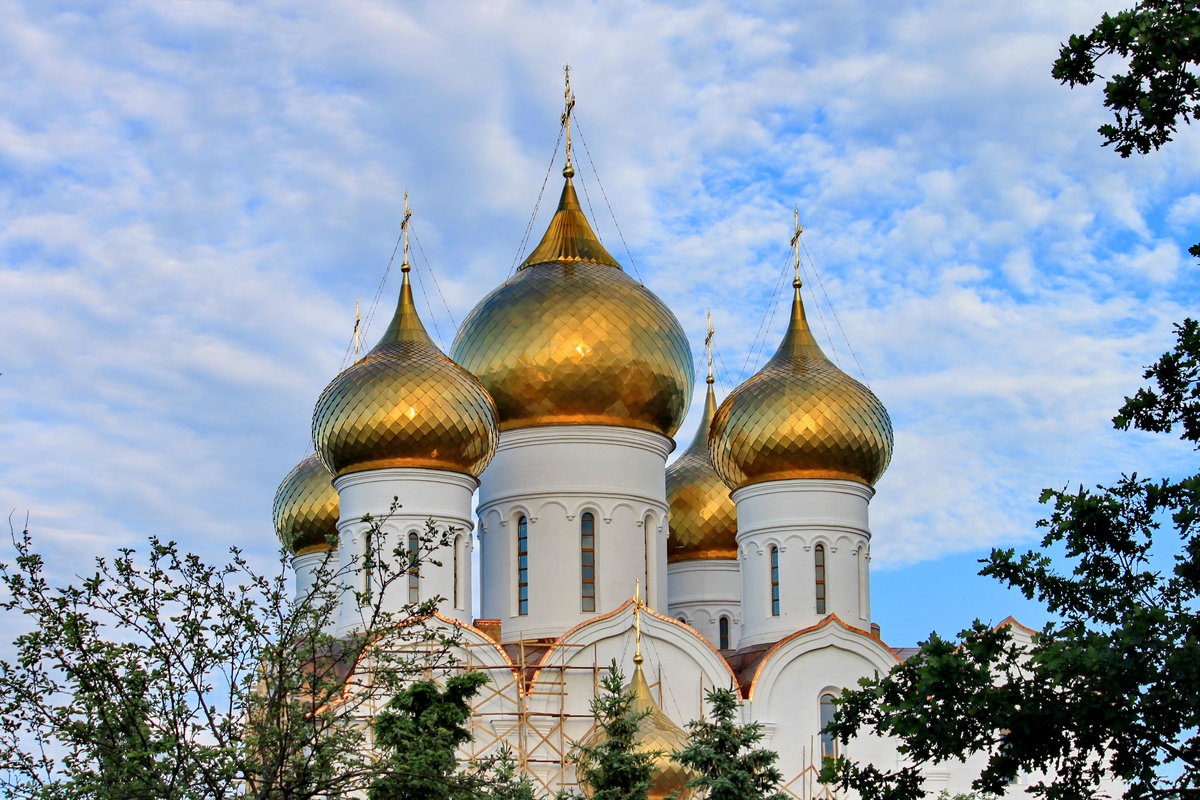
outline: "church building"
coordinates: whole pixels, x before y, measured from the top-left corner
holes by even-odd
[[[576,783],[571,748],[594,733],[591,704],[603,669],[615,658],[650,716],[650,744],[672,750],[687,722],[705,716],[705,691],[731,685],[741,691],[743,720],[762,723],[767,747],[779,752],[785,792],[800,799],[831,795],[816,779],[822,760],[840,745],[820,734],[840,691],[891,669],[904,655],[883,642],[871,616],[869,504],[892,456],[893,434],[888,412],[872,391],[828,360],[809,327],[798,268],[787,329],[770,361],[718,403],[709,348],[703,417],[687,448],[668,466],[697,382],[691,347],[675,314],[648,288],[630,276],[599,241],[580,205],[572,179],[569,101],[564,186],[548,230],[512,276],[480,301],[460,327],[449,354],[442,353],[427,334],[414,305],[406,251],[399,302],[380,343],[334,379],[317,400],[312,426],[315,451],[285,478],[274,501],[276,532],[292,550],[299,594],[325,559],[349,565],[363,553],[371,516],[391,542],[417,542],[428,520],[456,532],[448,549],[410,578],[394,605],[440,596],[442,624],[459,628],[458,662],[492,678],[476,700],[468,759],[509,745],[522,767],[547,794]],[[926,772],[930,790],[969,791],[970,764]],[[882,739],[852,742],[853,756],[887,767],[898,764],[894,745]],[[687,779],[680,769],[660,758],[653,797],[664,797]],[[358,610],[347,600],[335,624],[352,629]]]

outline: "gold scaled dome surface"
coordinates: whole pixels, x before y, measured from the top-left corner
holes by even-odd
[[[672,759],[670,755],[685,748],[689,743],[689,735],[664,713],[654,700],[642,670],[641,657],[637,656],[635,660],[635,672],[628,689],[633,692],[632,712],[645,714],[638,726],[635,749],[638,753],[655,752],[651,784],[647,796],[651,800],[666,800],[671,797],[680,800],[691,800],[695,795],[695,790],[687,788],[687,783],[696,775],[693,771]],[[583,741],[584,746],[598,744],[605,739],[603,731],[597,731]],[[581,781],[580,787],[589,798],[593,796],[593,789]]]
[[[610,425],[649,430],[670,436],[679,428],[690,402],[692,367],[691,351],[679,321],[656,296],[625,273],[597,239],[581,209],[569,176],[556,212],[545,235],[514,276],[481,301],[463,323],[451,351],[453,358],[479,378],[496,403],[501,430],[547,425],[578,424]]]
[[[440,351],[430,339],[416,312],[406,264],[398,310],[380,341],[369,353],[334,379],[323,392],[316,405],[313,420],[313,441],[322,460],[335,475],[392,467],[441,469],[477,477],[494,456],[498,440],[495,406],[479,381]]]
[[[797,282],[790,325],[777,351],[765,367],[727,396],[714,417],[710,437],[710,451],[715,469],[733,490],[753,483],[800,478],[821,478],[851,480],[873,486],[889,464],[893,446],[892,424],[885,408],[872,391],[837,368],[823,353],[809,328]]]
[[[330,549],[330,540],[336,541],[339,512],[339,497],[332,485],[333,476],[315,453],[302,460],[283,480],[277,490],[273,505],[273,518],[275,529],[283,546],[296,555]]]
[[[717,409],[711,376],[708,381],[704,414],[692,444],[666,471],[666,493],[669,510],[668,562],[708,559],[737,559],[736,537],[737,532],[736,509],[727,487],[713,467],[708,448],[710,426]]]

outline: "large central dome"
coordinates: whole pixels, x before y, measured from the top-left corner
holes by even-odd
[[[678,429],[689,405],[693,370],[690,348],[678,319],[654,294],[625,273],[597,239],[581,209],[568,169],[559,206],[542,240],[513,277],[487,296],[465,320],[452,347],[452,358],[478,377],[496,403],[501,430],[548,425],[577,424],[611,425],[648,430],[670,436]]]

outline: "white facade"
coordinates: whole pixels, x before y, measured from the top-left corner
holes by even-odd
[[[841,480],[796,479],[752,484],[732,492],[738,512],[738,540],[743,618],[740,646],[759,645],[780,640],[790,633],[816,624],[831,613],[850,625],[870,629],[868,501],[875,492],[865,484]]]
[[[338,546],[338,573],[353,576],[357,584],[344,593],[337,626],[341,632],[362,627],[364,615],[356,602],[357,592],[380,591],[383,579],[389,582],[381,597],[381,609],[386,612],[400,612],[409,604],[444,598],[439,607],[442,616],[459,621],[470,621],[472,605],[471,553],[472,497],[479,482],[467,475],[441,470],[404,468],[388,468],[351,473],[337,478],[333,484],[339,495]],[[431,519],[437,536],[446,536],[448,545],[437,549],[436,558],[421,557],[419,570],[407,570],[403,552],[425,553],[433,545],[426,530]],[[387,567],[387,571],[363,569],[368,546]],[[383,542],[367,542],[367,537],[372,530],[383,536]]]
[[[680,561],[668,565],[668,584],[669,616],[687,624],[721,650],[735,649],[740,645],[742,624],[741,613],[742,584],[738,561],[729,559],[707,559]]]
[[[481,477],[478,511],[480,522],[483,618],[502,620],[503,640],[552,638],[631,597],[638,583],[650,608],[666,611],[666,539],[665,460],[674,443],[659,434],[627,428],[580,425],[535,427],[502,432],[496,456]],[[593,535],[591,587],[585,588],[584,530],[590,518]]]

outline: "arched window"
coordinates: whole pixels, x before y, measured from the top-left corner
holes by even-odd
[[[826,614],[826,568],[825,549],[823,545],[819,544],[814,547],[815,588],[816,614]]]
[[[832,733],[826,732],[825,728],[832,722],[836,708],[834,696],[828,692],[820,696],[820,724],[821,730],[820,737],[822,758],[834,758],[837,754],[837,741]]]
[[[517,577],[518,615],[527,615],[529,602],[528,593],[528,523],[525,515],[518,518],[517,531]]]
[[[780,592],[779,559],[779,551],[777,546],[773,545],[769,548],[770,568],[771,608],[771,616],[780,616]]]
[[[419,584],[420,580],[419,569],[419,553],[420,541],[417,532],[409,532],[408,537],[408,549],[410,566],[408,572],[408,602],[415,603],[420,601]]]
[[[591,512],[586,512],[581,515],[580,534],[581,588],[581,612],[594,612],[596,608],[595,571],[596,571],[595,556],[595,518]]]
[[[719,650],[730,650],[730,622],[728,616],[721,616],[718,621],[719,631]]]
[[[461,607],[460,602],[460,573],[462,561],[461,552],[463,539],[462,535],[455,536],[453,547],[453,571],[452,575],[453,591],[453,607],[457,609]]]

